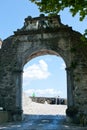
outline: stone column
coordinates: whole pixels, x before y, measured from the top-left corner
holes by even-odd
[[[14,111],[13,109],[12,115],[13,117],[11,118],[15,121],[23,120],[22,119],[22,72],[24,71],[20,70],[16,70],[15,72],[14,70],[14,79],[16,91],[16,103],[15,106],[16,104]]]
[[[74,105],[74,101],[73,92],[74,85],[73,84],[73,72],[72,68],[66,68],[67,74],[67,103],[68,107],[70,107]]]
[[[22,106],[22,72],[24,71],[19,70],[17,71],[16,72],[16,107],[20,108],[21,110]]]

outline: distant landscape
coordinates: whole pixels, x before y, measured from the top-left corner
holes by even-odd
[[[63,105],[67,105],[67,100],[65,98],[61,98],[57,97],[56,98],[54,97],[29,97],[33,102],[40,103],[45,104],[43,103],[52,104],[57,104],[58,105],[59,104]]]

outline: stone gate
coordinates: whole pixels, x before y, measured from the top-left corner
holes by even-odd
[[[82,35],[81,34],[77,32],[72,30],[72,28],[62,24],[60,18],[60,16],[47,17],[42,14],[38,17],[33,18],[29,16],[25,19],[24,26],[20,29],[14,32],[14,35],[9,37],[3,41],[2,46],[0,50],[0,107],[3,108],[3,111],[7,112],[8,116],[8,120],[12,121],[13,120],[21,120],[22,118],[22,84],[23,68],[25,64],[35,57],[42,55],[46,55],[47,54],[61,56],[64,61],[66,65],[67,83],[67,88],[68,112],[72,107],[73,112],[75,108],[79,111],[73,116],[79,115],[77,120],[79,120],[80,114],[85,115],[86,118],[87,116],[87,46],[85,46],[83,41],[81,39]]]

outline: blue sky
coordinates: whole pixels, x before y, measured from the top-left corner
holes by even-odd
[[[35,92],[36,96],[55,96],[66,97],[67,90],[66,79],[67,81],[66,76],[65,67],[63,59],[60,57],[47,55],[45,56],[41,56],[34,59],[33,59],[26,64],[24,68],[23,85],[23,92],[24,90],[27,94],[32,95],[33,92]],[[29,1],[30,0],[3,0],[1,1],[0,2],[0,38],[3,40],[8,37],[14,34],[13,32],[22,27],[24,22],[24,19],[28,16],[36,17],[40,15],[40,13],[37,6]],[[78,15],[77,15],[73,18],[71,14],[69,13],[68,9],[64,9],[66,10],[60,12],[61,21],[62,23],[71,27],[72,27],[72,29],[77,31],[83,34],[85,29],[87,28],[87,18],[85,18],[83,22],[80,22],[79,19]]]
[[[34,92],[36,96],[46,96],[50,97],[49,96],[53,97],[55,96],[66,97],[66,89],[67,91],[66,82],[66,78],[65,65],[63,59],[57,56],[53,56],[48,55],[44,56],[40,56],[34,59],[33,59],[25,65],[24,71],[23,86],[24,86],[23,88],[26,93],[32,96],[33,91]]]

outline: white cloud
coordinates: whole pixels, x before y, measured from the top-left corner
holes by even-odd
[[[66,67],[65,63],[63,63],[62,62],[61,67],[60,69],[64,70]]]
[[[48,67],[47,63],[43,60],[40,60],[38,64],[34,64],[28,67],[24,70],[24,75],[23,73],[24,80],[26,79],[30,80],[28,79],[45,79],[49,77],[50,76],[50,72],[48,71]]]
[[[62,92],[52,88],[47,88],[49,89],[29,89],[26,91],[24,91],[27,95],[32,96],[32,95],[34,92],[36,96],[42,96],[40,97],[46,96],[46,98],[48,94],[48,97],[55,97],[60,95],[61,93]]]

